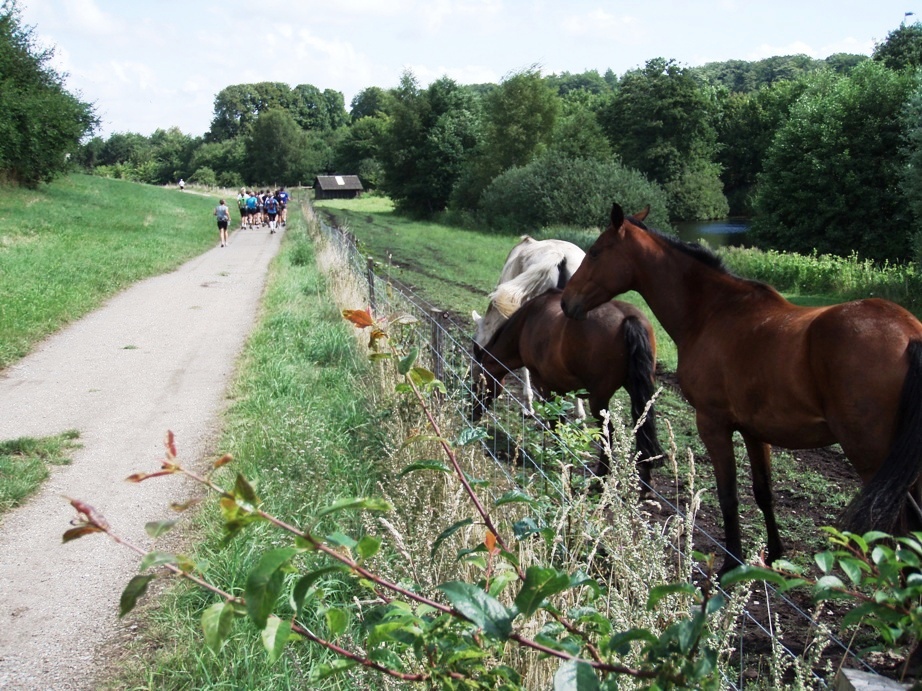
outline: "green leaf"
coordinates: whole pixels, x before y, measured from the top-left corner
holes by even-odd
[[[506,493],[498,499],[495,502],[494,506],[498,507],[506,504],[517,503],[526,503],[534,505],[537,501],[520,490],[513,490]]]
[[[697,594],[697,589],[692,583],[674,583],[655,587],[650,589],[647,605],[647,609],[651,610],[665,597],[676,594],[684,594],[693,596]]]
[[[787,586],[789,580],[784,575],[767,568],[749,565],[742,565],[735,568],[726,574],[720,579],[720,583],[723,588],[727,588],[737,583],[755,580],[768,582],[783,588]]]
[[[835,558],[831,551],[826,551],[818,553],[813,558],[823,573],[827,574],[831,571],[835,564]]]
[[[341,573],[348,572],[348,568],[343,565],[337,564],[318,569],[307,574],[298,579],[293,589],[291,598],[293,607],[296,611],[298,617],[302,617],[302,609],[309,593],[310,589],[318,580],[327,575],[333,573]]]
[[[625,632],[619,633],[611,637],[608,644],[609,651],[622,656],[627,655],[630,651],[630,644],[635,641],[641,641],[645,643],[656,643],[657,639],[649,630],[638,628],[634,628]]]
[[[351,551],[357,547],[358,543],[354,538],[339,531],[336,531],[326,536],[325,541],[329,544],[336,546],[345,547]]]
[[[282,569],[299,550],[290,547],[271,550],[263,554],[256,566],[250,573],[247,579],[245,590],[247,612],[257,628],[262,629],[266,626],[268,618],[274,608],[282,589],[284,582],[284,573]]]
[[[449,467],[442,462],[437,460],[427,460],[413,463],[403,468],[398,475],[398,479],[410,473],[420,470],[433,470],[447,473],[451,473],[452,471]]]
[[[545,599],[570,587],[570,576],[565,572],[549,567],[530,566],[526,571],[525,581],[515,599],[515,604],[518,610],[523,616],[528,617],[540,609],[542,603]]]
[[[261,638],[268,655],[270,665],[275,663],[281,655],[291,635],[291,622],[288,620],[283,620],[273,615],[268,620],[266,625],[261,632]]]
[[[123,591],[120,598],[120,606],[119,617],[123,617],[133,609],[138,599],[145,593],[149,583],[155,577],[152,575],[139,575],[133,577]]]
[[[177,521],[175,520],[162,520],[164,521],[151,522],[145,523],[145,529],[148,535],[153,538],[156,538],[172,529],[176,525]]]
[[[325,611],[325,617],[328,629],[334,639],[339,637],[346,631],[348,624],[348,615],[344,610],[332,608]]]
[[[250,506],[246,507],[250,510],[254,509],[259,505],[259,500],[252,486],[242,474],[238,474],[235,481],[234,492],[235,498],[244,502]]]
[[[839,566],[853,584],[858,585],[862,582],[864,573],[870,570],[869,566],[861,560],[853,557],[844,557],[839,559]]]
[[[327,664],[314,665],[311,669],[310,676],[310,682],[315,682],[322,681],[335,675],[339,675],[352,669],[358,665],[356,661],[341,659],[337,659]]]
[[[438,587],[445,595],[452,605],[459,613],[479,627],[489,636],[503,640],[508,638],[512,630],[512,613],[498,601],[479,588],[467,583],[456,581],[442,584]]]
[[[227,602],[219,602],[214,604],[203,613],[201,622],[206,644],[213,652],[219,652],[228,639],[235,617],[235,611],[233,605]]]
[[[419,367],[414,367],[407,373],[412,382],[419,387],[425,386],[436,381],[436,378],[433,372],[425,368]]]
[[[372,511],[387,512],[391,511],[393,507],[387,502],[378,498],[345,498],[335,502],[329,506],[321,510],[314,518],[315,523],[321,518],[330,514],[343,511],[356,509]]]
[[[405,357],[400,359],[398,363],[398,371],[400,375],[407,375],[413,365],[418,357],[419,351],[418,347],[413,346]]]
[[[457,444],[459,446],[463,446],[486,439],[491,437],[485,428],[477,426],[479,427],[465,427],[461,432]]]
[[[139,566],[139,571],[143,572],[148,569],[166,564],[177,564],[177,557],[171,553],[161,552],[148,552],[143,558]]]
[[[601,688],[595,672],[589,664],[584,662],[566,661],[561,664],[554,676],[554,691],[597,691]]]
[[[376,536],[366,535],[357,543],[356,551],[361,558],[366,559],[370,558],[378,552],[382,543],[382,540]]]
[[[468,518],[455,523],[440,534],[433,543],[430,553],[431,558],[434,558],[437,551],[443,542],[454,534],[459,530],[465,527],[473,524],[473,519]]]

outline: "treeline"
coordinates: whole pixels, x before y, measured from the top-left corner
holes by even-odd
[[[319,174],[356,173],[368,187],[390,195],[401,212],[514,233],[551,225],[603,225],[611,200],[636,209],[650,203],[654,225],[741,215],[753,218],[752,240],[764,248],[860,256],[879,262],[922,258],[922,89],[915,69],[922,64],[922,24],[900,25],[867,56],[840,54],[819,61],[798,54],[757,61],[729,61],[690,68],[660,57],[620,76],[610,71],[543,75],[537,67],[513,74],[498,84],[463,85],[445,77],[424,88],[406,71],[395,88],[368,87],[352,100],[348,112],[341,92],[273,82],[227,86],[215,98],[213,120],[205,136],[193,137],[174,128],[143,135],[123,132],[73,145],[73,162],[99,174],[159,184],[185,180],[228,187],[307,183]],[[0,175],[23,183],[46,179],[61,167],[28,176],[7,162],[13,159],[4,148]],[[81,135],[91,134],[95,121],[87,106],[86,117],[71,117]]]

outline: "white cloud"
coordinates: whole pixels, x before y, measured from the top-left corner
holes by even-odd
[[[71,24],[79,30],[95,36],[108,36],[117,33],[123,28],[121,21],[117,20],[114,16],[103,11],[95,0],[65,0],[65,11]]]

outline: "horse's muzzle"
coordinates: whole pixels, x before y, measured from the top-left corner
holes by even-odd
[[[568,300],[564,298],[561,299],[561,306],[562,310],[567,317],[572,319],[579,320],[585,319],[587,311],[583,308],[581,300],[573,299]]]

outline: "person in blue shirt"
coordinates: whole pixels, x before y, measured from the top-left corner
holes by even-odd
[[[279,205],[281,226],[285,227],[287,223],[287,206],[290,199],[289,193],[285,189],[285,187],[281,187],[276,195]]]
[[[264,204],[270,230],[270,234],[274,234],[276,231],[276,221],[279,210],[279,203],[275,196],[267,195]]]

